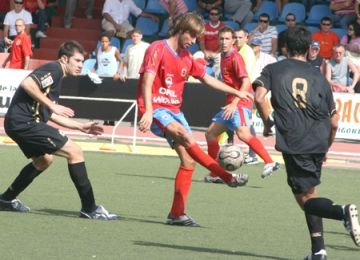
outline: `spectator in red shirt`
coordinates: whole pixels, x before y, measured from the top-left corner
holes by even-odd
[[[45,28],[45,26],[47,19],[45,8],[47,4],[47,0],[24,0],[24,6],[27,11],[28,11],[32,14],[33,22],[38,25],[37,29],[38,29],[35,35],[36,38],[45,38],[47,37],[45,33],[44,34]]]
[[[324,17],[321,19],[320,26],[320,31],[316,32],[312,34],[312,39],[315,41],[319,42],[320,46],[320,50],[319,55],[324,58],[329,60],[332,56],[333,48],[336,44],[338,44],[340,40],[338,36],[335,32],[331,31],[332,24],[332,20],[328,17]]]
[[[199,44],[201,50],[193,55],[197,58],[203,58],[209,63],[208,66],[213,67],[214,72],[216,77],[220,75],[220,55],[218,38],[218,34],[221,29],[225,27],[225,25],[220,19],[221,14],[220,9],[215,7],[216,8],[211,8],[209,15],[209,21],[205,25],[205,30],[203,34],[199,40]]]
[[[8,57],[3,63],[3,67],[5,67],[7,62],[10,60],[10,63],[9,68],[18,69],[28,69],[30,60],[30,58],[32,55],[32,45],[31,40],[28,34],[26,33],[25,28],[25,21],[22,19],[17,19],[15,23],[17,34],[17,35],[13,41],[10,55]]]

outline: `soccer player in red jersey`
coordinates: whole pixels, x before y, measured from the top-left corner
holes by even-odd
[[[244,184],[244,175],[238,174],[231,174],[222,169],[216,161],[205,153],[198,145],[183,114],[180,109],[182,102],[182,96],[185,82],[190,75],[197,78],[204,84],[216,89],[236,95],[241,99],[252,99],[252,95],[248,92],[239,91],[226,85],[205,73],[205,65],[193,59],[187,48],[196,41],[203,31],[204,27],[202,19],[196,13],[187,13],[179,18],[175,23],[168,39],[153,42],[147,50],[140,71],[140,77],[138,85],[138,94],[137,99],[141,118],[139,122],[139,129],[143,132],[150,130],[158,136],[165,137],[177,153],[181,161],[175,181],[175,189],[172,207],[167,220],[168,225],[199,226],[193,219],[185,214],[185,209],[187,197],[191,184],[192,176],[196,162],[218,175],[221,179],[231,187],[236,187]]]
[[[250,121],[253,104],[252,99],[241,99],[229,93],[226,98],[226,104],[222,109],[212,120],[213,121],[207,130],[206,137],[208,145],[208,153],[212,158],[216,158],[219,148],[217,137],[227,130],[235,131],[239,139],[246,143],[252,149],[263,159],[265,163],[264,170],[261,176],[263,178],[271,175],[272,172],[280,168],[279,163],[273,161],[261,142],[254,136],[250,133]],[[219,44],[221,51],[221,73],[223,80],[226,84],[231,86],[235,89],[247,92],[252,93],[251,84],[247,73],[245,64],[241,56],[236,49],[233,48],[235,40],[234,37],[234,32],[230,27],[225,27],[219,31]],[[210,182],[223,182],[211,171],[210,175],[205,177],[205,181]]]

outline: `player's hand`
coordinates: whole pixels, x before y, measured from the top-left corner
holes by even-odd
[[[326,163],[328,158],[328,153],[326,153],[323,159],[323,162]]]
[[[82,127],[81,131],[88,134],[97,135],[101,135],[104,131],[103,127],[97,124],[99,123],[96,122],[87,122],[83,124]]]
[[[222,118],[226,120],[233,118],[235,111],[237,107],[237,105],[235,104],[231,103],[221,108],[225,111],[223,111]]]
[[[139,122],[139,130],[144,133],[150,130],[150,129],[152,122],[153,119],[152,112],[145,112],[141,118]]]
[[[72,110],[72,109],[58,104],[54,104],[51,108],[51,109],[55,114],[65,117],[73,117],[75,114],[74,110]]]
[[[250,93],[246,91],[237,91],[236,96],[240,98],[241,99],[249,100],[253,100],[254,98],[254,96]]]
[[[272,136],[274,134],[271,128],[274,126],[274,123],[270,118],[267,123],[264,123],[263,136],[266,137]]]

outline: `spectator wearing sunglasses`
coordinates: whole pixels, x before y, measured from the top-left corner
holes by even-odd
[[[287,57],[287,50],[285,45],[286,41],[286,36],[289,28],[296,26],[296,17],[294,13],[289,13],[286,15],[285,22],[285,23],[287,27],[288,28],[281,32],[280,32],[278,36],[278,56],[281,57]]]
[[[14,7],[14,9],[8,12],[5,17],[4,22],[4,26],[3,30],[4,36],[4,41],[8,48],[12,43],[14,39],[17,35],[17,32],[15,27],[15,23],[17,19],[23,19],[25,23],[25,32],[30,35],[30,27],[32,23],[32,17],[30,13],[31,12],[26,11],[24,7],[24,3],[23,0],[15,0],[13,1]]]
[[[330,17],[324,17],[321,19],[320,26],[320,31],[316,32],[312,34],[312,40],[316,41],[320,43],[320,50],[319,55],[324,58],[329,60],[332,56],[333,48],[336,44],[338,44],[340,40],[338,36],[335,32],[331,31],[332,25],[332,21]]]
[[[251,42],[254,38],[255,39],[261,40],[262,44],[261,51],[276,57],[277,48],[278,42],[278,33],[276,27],[272,26],[269,25],[270,21],[270,17],[267,13],[263,13],[261,14],[260,14],[257,27],[250,33],[249,41]]]

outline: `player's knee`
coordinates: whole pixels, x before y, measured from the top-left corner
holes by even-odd
[[[43,171],[45,170],[52,164],[53,160],[53,156],[49,154],[46,154],[46,155],[39,157],[35,159],[33,159],[33,163],[35,168],[39,171]]]
[[[83,151],[82,150],[80,146],[74,143],[74,144],[69,151],[69,161],[74,162],[83,161],[84,159]]]
[[[209,131],[208,130],[205,134],[205,136],[207,141],[212,141],[217,140],[217,136],[216,136]]]

